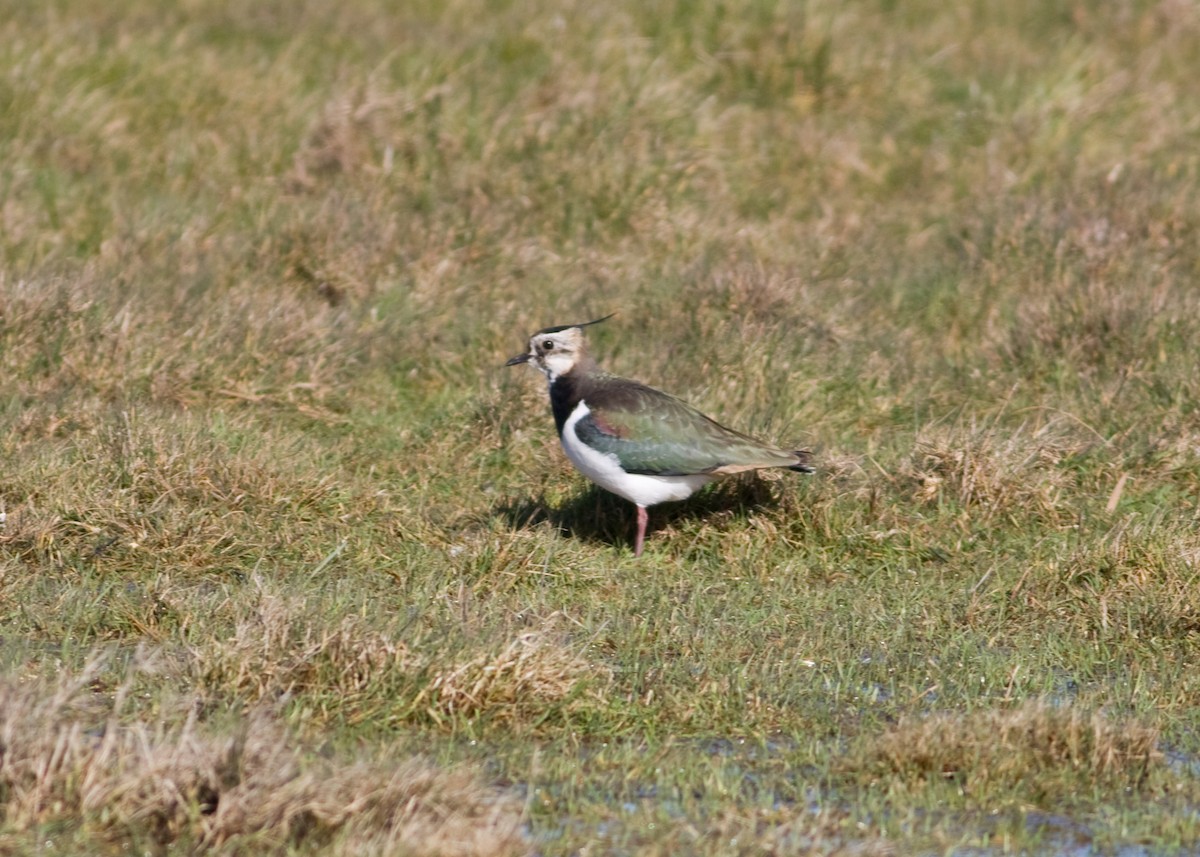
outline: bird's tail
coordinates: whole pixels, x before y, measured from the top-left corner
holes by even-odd
[[[808,449],[793,450],[793,454],[800,460],[796,464],[789,466],[788,469],[798,472],[805,473],[816,473],[816,468],[811,464],[812,452]]]

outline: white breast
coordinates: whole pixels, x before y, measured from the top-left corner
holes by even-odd
[[[674,476],[659,476],[643,474],[628,474],[622,470],[618,458],[612,454],[601,453],[582,442],[575,431],[576,424],[591,411],[582,400],[576,407],[564,424],[561,440],[565,452],[577,469],[599,486],[640,506],[646,507],[665,502],[685,499],[714,478],[705,474]]]

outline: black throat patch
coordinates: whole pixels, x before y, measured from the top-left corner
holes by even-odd
[[[578,381],[573,372],[558,376],[549,383],[549,394],[557,431],[561,439],[565,423],[581,399]]]

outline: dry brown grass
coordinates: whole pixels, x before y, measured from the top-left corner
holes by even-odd
[[[355,616],[346,616],[333,628],[324,627],[307,612],[303,599],[282,596],[256,578],[257,604],[237,621],[234,632],[227,640],[207,639],[191,653],[204,685],[214,688],[234,688],[239,696],[254,701],[320,688],[334,692],[343,703],[353,703],[385,677],[416,674],[422,667],[422,662],[402,641],[394,640],[382,632],[367,628]]]
[[[23,430],[31,435],[64,436],[91,425],[92,411],[134,399],[182,409],[212,402],[239,402],[336,419],[338,378],[355,365],[363,339],[348,341],[344,336],[357,328],[360,337],[369,336],[356,320],[330,307],[320,295],[286,284],[261,290],[219,289],[196,315],[180,316],[187,289],[149,289],[114,294],[108,273],[98,264],[68,280],[50,276],[30,281],[4,282],[0,310],[0,369],[11,392],[33,405],[61,405],[66,391],[71,391],[72,410],[36,408],[24,421]],[[126,275],[162,276],[153,261],[137,257],[125,269]],[[272,248],[273,253],[286,254],[287,247]],[[175,260],[185,271],[189,264]]]
[[[373,629],[355,616],[347,616],[329,629],[305,607],[304,600],[281,595],[258,579],[258,607],[238,620],[233,635],[225,640],[211,639],[192,649],[192,661],[204,686],[226,694],[232,689],[251,702],[299,693],[330,699],[343,718],[355,723],[374,716],[445,723],[484,716],[495,722],[535,722],[578,699],[582,705],[604,690],[612,677],[609,668],[582,657],[567,639],[559,617],[551,616],[532,629],[518,631],[514,637],[485,635],[464,648],[445,648],[428,639],[409,644],[388,633]]]
[[[267,709],[259,708],[237,729],[208,730],[193,713],[180,725],[124,722],[125,689],[110,699],[88,690],[100,670],[96,661],[87,671],[58,680],[57,684],[0,682],[0,804],[9,840],[18,842],[23,832],[58,821],[82,822],[89,834],[114,842],[147,840],[156,846],[233,853],[250,846],[256,853],[279,853],[297,847],[320,846],[323,853],[397,855],[422,854],[452,857],[491,857],[526,853],[521,805],[463,772],[437,770],[419,759],[320,760],[305,752]]]
[[[951,780],[966,793],[994,794],[1023,786],[1037,785],[1031,794],[1043,798],[1077,786],[1080,772],[1093,787],[1139,787],[1164,760],[1158,746],[1158,731],[1133,720],[1111,717],[1099,710],[1091,711],[1034,700],[1009,709],[904,716],[892,729],[867,739],[858,754],[852,754],[845,763],[859,772],[865,769],[881,779],[912,785],[931,780]]]
[[[454,715],[475,716],[486,712],[489,717],[516,721],[526,718],[536,719],[548,705],[566,701],[586,683],[601,692],[612,678],[608,668],[589,662],[559,642],[550,626],[543,630],[522,632],[497,652],[489,652],[452,666],[440,666],[432,671],[432,680],[417,701],[436,719]]]
[[[1073,486],[1070,471],[1062,465],[1065,459],[1096,446],[1101,440],[1078,430],[1068,430],[1057,420],[1038,425],[1022,424],[1014,429],[979,423],[926,429],[918,434],[911,453],[902,460],[898,469],[901,480],[909,485],[915,500],[935,505],[950,501],[960,507],[962,516],[977,523],[986,523],[998,517],[1031,514],[1048,523],[1060,523],[1072,513],[1064,496]]]

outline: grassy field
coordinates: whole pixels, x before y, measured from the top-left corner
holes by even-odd
[[[0,1],[0,854],[512,855],[1170,853],[1200,849],[1200,146],[1200,10],[1188,0],[945,4],[928,2],[483,2]],[[541,376],[502,366],[534,329],[619,313],[589,335],[603,366],[678,394],[730,426],[816,450],[817,475],[745,477],[652,513],[646,556],[632,558],[633,508],[589,486],[559,450]]]

